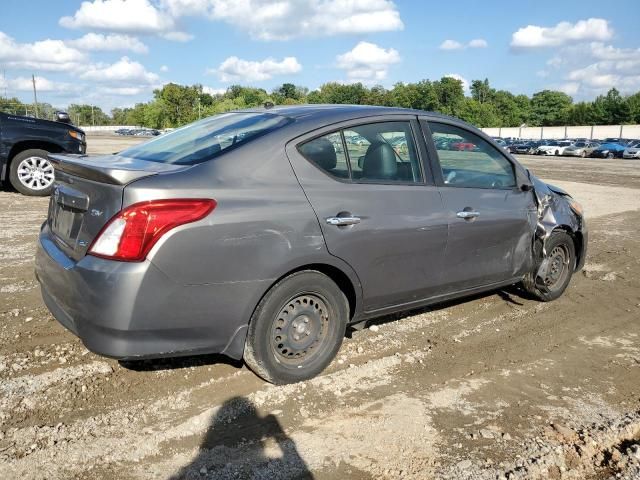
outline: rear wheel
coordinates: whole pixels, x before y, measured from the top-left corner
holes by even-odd
[[[606,158],[609,159],[613,159],[615,157],[614,153],[610,152],[608,152]]]
[[[576,263],[575,247],[572,237],[566,233],[561,231],[555,231],[546,242],[546,255],[543,260],[548,262],[547,270],[543,278],[536,279],[537,272],[532,272],[526,275],[522,283],[525,290],[536,298],[541,301],[551,301],[557,299],[563,294],[570,282]]]
[[[305,270],[290,275],[273,286],[257,306],[249,325],[244,354],[244,360],[251,370],[267,381],[277,384],[294,383],[314,377],[324,370],[335,356],[343,340],[349,313],[347,298],[337,285],[325,275],[317,271]]]
[[[580,156],[583,158],[587,157],[586,156],[586,152],[584,151],[582,151]]]
[[[9,174],[9,179],[13,187],[22,194],[33,196],[48,196],[51,192],[54,180],[54,168],[47,156],[49,152],[39,149],[30,149],[19,153],[12,159]]]

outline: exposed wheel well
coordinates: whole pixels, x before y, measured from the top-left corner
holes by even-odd
[[[292,270],[283,275],[274,282],[274,285],[284,278],[296,272],[304,270],[313,270],[321,272],[333,280],[346,296],[349,303],[349,320],[353,319],[356,309],[356,304],[357,300],[355,288],[347,275],[343,271],[336,267],[326,264],[308,264]]]
[[[579,265],[582,259],[580,256],[582,254],[583,238],[581,232],[577,231],[573,231],[568,225],[560,225],[556,227],[555,226],[554,231],[563,231],[569,235],[573,240],[574,244],[574,248],[576,256],[576,265]]]

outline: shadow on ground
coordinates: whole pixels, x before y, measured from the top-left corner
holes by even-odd
[[[305,462],[301,457],[293,440],[287,436],[275,415],[260,416],[256,408],[247,398],[234,397],[222,404],[213,419],[203,439],[197,454],[191,462],[170,478],[170,480],[235,479],[246,479],[302,480],[314,479]]]

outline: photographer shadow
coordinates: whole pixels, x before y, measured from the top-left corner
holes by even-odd
[[[261,417],[252,402],[243,397],[235,397],[223,403],[212,421],[199,448],[199,452],[191,462],[170,478],[170,480],[239,479],[265,479],[300,480],[313,479],[313,476],[299,453],[293,440],[287,436],[275,415],[271,414]]]

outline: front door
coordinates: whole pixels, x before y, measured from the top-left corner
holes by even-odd
[[[426,178],[416,138],[419,128],[416,121],[408,117],[404,120],[392,121],[384,119],[357,124],[344,124],[341,128],[325,129],[287,146],[287,152],[296,174],[318,218],[329,252],[350,264],[358,274],[363,289],[364,309],[369,312],[400,304],[410,304],[432,295],[438,288],[447,235],[447,221],[438,189]]]
[[[471,131],[451,123],[430,121],[428,125],[438,159],[434,163],[449,225],[449,236],[446,250],[443,286],[446,292],[458,291],[505,281],[522,275],[529,264],[532,241],[536,220],[536,208],[532,191],[522,191],[517,184],[514,164],[498,148]]]

